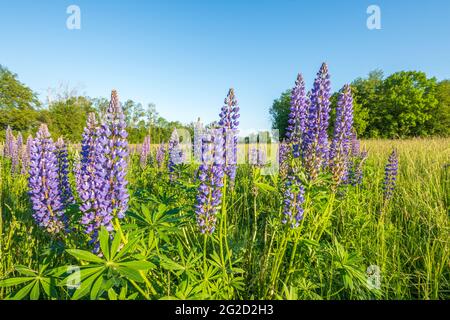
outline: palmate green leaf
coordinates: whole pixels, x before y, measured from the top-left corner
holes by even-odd
[[[90,298],[91,300],[95,300],[98,298],[100,291],[102,288],[104,281],[103,277],[101,274],[95,281],[92,286],[90,293]]]
[[[101,277],[102,272],[97,272],[81,282],[80,287],[76,289],[71,299],[74,300],[78,300],[82,298],[89,293],[94,282],[100,275]]]
[[[40,285],[39,281],[36,281],[35,284],[32,289],[30,295],[30,299],[33,300],[38,300],[40,295]]]
[[[121,238],[119,234],[116,234],[112,242],[110,252],[110,259],[113,261],[116,255],[119,251],[120,244],[121,242]]]
[[[144,282],[144,278],[143,277],[138,270],[133,269],[123,266],[119,266],[117,269],[117,270],[120,274],[128,279],[135,280],[133,281],[140,282]]]
[[[114,289],[112,288],[111,287],[108,291],[108,296],[109,300],[118,300],[118,296]]]
[[[71,255],[78,259],[83,261],[99,263],[103,264],[105,261],[99,257],[88,251],[81,250],[77,249],[67,249],[66,251]]]
[[[142,270],[144,271],[154,269],[157,267],[152,263],[147,261],[131,261],[129,262],[125,262],[119,263],[119,266],[123,266],[129,268],[137,270]]]
[[[45,293],[48,297],[52,297],[55,296],[55,288],[53,284],[51,282],[53,281],[49,278],[42,278],[40,281],[42,287]]]
[[[132,249],[134,248],[136,244],[140,239],[139,238],[135,238],[131,240],[116,254],[115,258],[114,256],[114,261],[118,261]]]
[[[97,266],[93,267],[88,267],[80,268],[79,280],[82,281],[95,273],[99,272],[101,273],[106,268],[103,266]],[[72,273],[69,275],[61,281],[60,280],[59,286],[67,286],[73,282],[78,280],[78,275],[74,273]],[[71,267],[67,266],[66,269],[67,270]]]
[[[160,265],[165,269],[171,271],[177,271],[186,269],[181,265],[177,263],[165,256],[161,256],[160,259]]]
[[[35,279],[35,277],[18,277],[16,278],[11,278],[3,280],[0,281],[0,287],[8,287],[13,286],[27,282],[31,281]]]
[[[13,268],[15,268],[15,270],[24,275],[34,277],[37,275],[37,272],[25,266],[21,265],[17,265]]]
[[[36,283],[37,282],[36,280],[31,282],[17,292],[11,299],[14,300],[23,300],[30,292]]]
[[[106,260],[108,261],[110,260],[110,256],[109,243],[110,237],[108,232],[105,227],[102,226],[100,231],[99,233],[99,237],[100,247],[103,254]]]

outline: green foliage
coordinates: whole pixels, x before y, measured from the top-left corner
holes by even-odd
[[[274,100],[273,104],[269,111],[272,121],[272,129],[279,129],[279,135],[280,139],[285,137],[287,125],[289,117],[290,111],[291,90],[287,90],[281,94],[280,98]]]
[[[4,133],[4,131],[9,124],[12,129],[24,132],[30,132],[37,122],[37,112],[36,110],[40,105],[35,93],[29,88],[23,84],[18,80],[17,75],[0,65],[0,132]]]
[[[239,164],[235,185],[226,189],[223,206],[218,214],[217,230],[211,235],[201,235],[195,218],[194,207],[198,183],[195,179],[196,164],[180,166],[177,180],[170,181],[166,168],[159,168],[153,163],[144,168],[140,168],[138,155],[131,156],[129,174],[130,206],[124,220],[114,222],[115,232],[110,236],[103,228],[99,234],[98,252],[92,253],[94,247],[86,238],[79,222],[78,205],[71,209],[71,233],[66,237],[52,238],[37,228],[31,216],[30,204],[27,195],[26,176],[9,174],[8,161],[0,157],[0,299],[101,299],[118,300],[141,299],[447,299],[450,286],[449,257],[449,227],[447,195],[448,175],[444,165],[448,162],[447,139],[383,141],[372,140],[365,143],[369,152],[363,185],[356,187],[344,187],[335,194],[327,187],[330,177],[324,176],[314,183],[307,184],[304,219],[296,230],[281,224],[283,197],[279,175],[264,176],[260,168]],[[395,195],[387,207],[382,206],[382,185],[385,163],[393,145],[399,152],[400,162],[398,183]],[[366,272],[369,266],[378,266],[381,273],[381,286],[377,288],[368,287]]]
[[[69,97],[68,99],[56,101],[50,104],[47,116],[48,121],[45,121],[48,125],[51,132],[56,136],[61,136],[68,141],[80,141],[82,136],[83,129],[86,123],[87,114],[95,111],[90,100],[84,97]]]
[[[395,73],[384,79],[383,71],[379,70],[370,72],[367,78],[359,78],[351,83],[354,100],[354,126],[359,136],[364,137],[401,138],[405,137],[448,136],[450,131],[450,90],[449,79],[438,83],[435,78],[427,78],[426,73],[415,71],[404,71]],[[273,128],[280,129],[280,136],[284,137],[290,110],[290,91],[285,91],[279,98],[275,100],[270,110]],[[338,93],[332,94],[331,103],[332,107],[330,129],[331,135],[335,115]]]

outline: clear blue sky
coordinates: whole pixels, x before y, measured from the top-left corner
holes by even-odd
[[[450,0],[411,1],[401,0],[327,0],[306,1],[296,0],[228,0],[176,1],[112,0],[108,1],[0,0],[0,63],[19,75],[19,79],[45,98],[47,87],[57,87],[61,81],[80,88],[91,97],[108,96],[111,89],[116,87],[122,100],[130,98],[145,104],[153,102],[162,116],[170,120],[189,122],[200,116],[206,122],[216,120],[228,87],[234,87],[241,107],[241,124],[244,129],[265,129],[270,125],[268,110],[273,100],[293,84],[297,73],[302,71],[309,87],[323,60],[329,64],[334,90],[376,68],[381,68],[387,74],[400,70],[423,70],[429,75],[442,79],[450,77]],[[367,8],[371,3],[381,7],[382,30],[368,30],[366,26]],[[81,8],[81,30],[67,30],[66,25],[66,8],[73,3]]]

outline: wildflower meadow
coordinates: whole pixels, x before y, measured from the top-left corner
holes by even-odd
[[[247,107],[239,103],[239,88],[224,90],[224,102],[217,101],[216,121],[204,126],[198,119],[190,136],[181,128],[173,128],[167,141],[153,141],[150,132],[138,144],[129,142],[129,130],[118,91],[113,90],[104,114],[88,112],[80,141],[70,141],[51,134],[46,123],[41,121],[36,132],[29,135],[7,126],[1,149],[0,169],[0,299],[91,300],[228,299],[244,300],[450,299],[450,220],[450,139],[443,137],[392,139],[360,139],[355,126],[355,95],[351,85],[344,85],[332,104],[331,78],[327,64],[323,62],[309,87],[301,73],[293,80],[285,135],[281,138],[275,133],[255,133],[256,139],[245,139],[240,131],[240,114]]]

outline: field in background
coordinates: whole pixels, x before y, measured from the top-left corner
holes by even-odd
[[[302,235],[303,242],[288,264],[281,264],[276,273],[278,248],[284,232],[277,223],[280,216],[280,199],[268,186],[274,183],[271,177],[259,178],[256,170],[245,165],[239,167],[235,194],[227,199],[229,226],[227,236],[233,255],[230,261],[238,274],[226,284],[214,273],[209,281],[215,285],[205,284],[203,259],[193,262],[192,257],[202,256],[202,238],[198,234],[192,209],[195,199],[193,175],[195,168],[185,167],[177,184],[172,186],[158,168],[139,169],[137,154],[131,166],[130,185],[132,193],[131,210],[138,212],[143,202],[152,213],[157,207],[180,208],[179,216],[170,214],[170,218],[159,216],[150,227],[150,232],[143,240],[149,244],[136,252],[149,258],[155,265],[148,275],[154,290],[144,286],[146,298],[178,297],[193,298],[347,299],[381,298],[388,299],[450,299],[450,226],[449,217],[450,195],[450,138],[443,139],[379,140],[362,141],[361,145],[367,147],[369,154],[364,173],[363,185],[352,190],[333,207],[330,218],[323,227],[323,236],[315,239],[307,234]],[[17,265],[23,265],[37,271],[44,256],[48,258],[49,267],[78,263],[64,252],[62,243],[50,239],[34,225],[26,191],[27,180],[21,176],[11,177],[3,163],[0,176],[0,279],[18,276]],[[398,182],[394,198],[387,207],[382,207],[382,184],[386,160],[393,147],[398,150],[400,164]],[[380,288],[367,287],[367,269],[379,270]],[[5,298],[14,288],[0,288],[0,298]],[[137,222],[132,216],[125,219],[132,229]],[[69,294],[61,287],[58,298],[68,298]],[[180,265],[192,262],[186,269],[179,269],[168,260]],[[311,218],[307,216],[308,224],[321,223]],[[65,245],[70,247],[75,242],[69,239]],[[59,254],[47,255],[50,248]],[[129,286],[127,292],[139,292]],[[292,248],[288,247],[286,253],[291,254]]]

